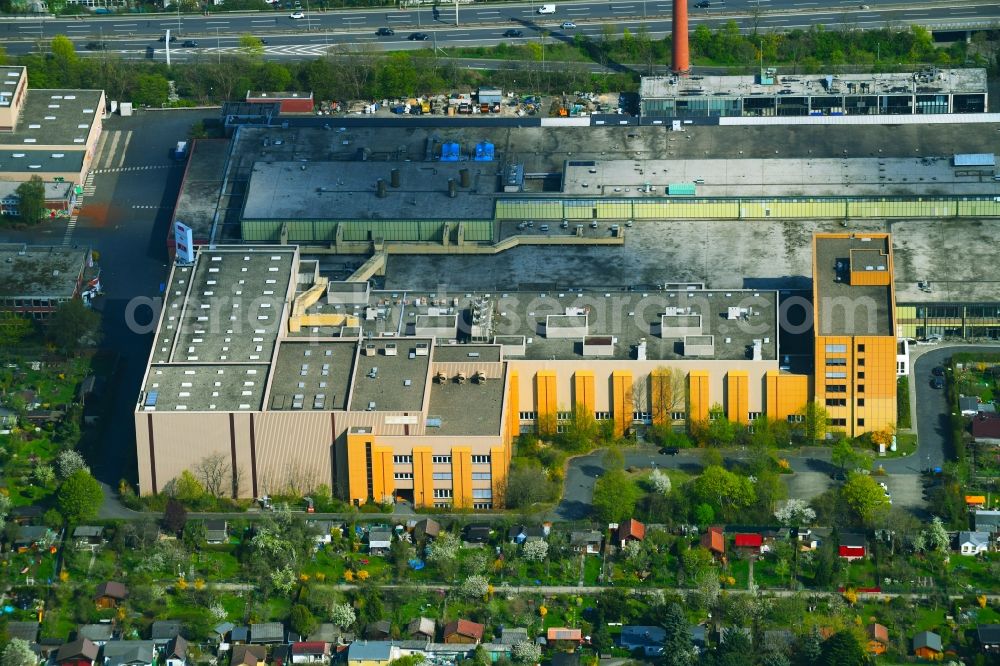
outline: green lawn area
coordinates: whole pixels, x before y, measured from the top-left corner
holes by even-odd
[[[734,577],[736,582],[731,587],[738,589],[745,589],[748,587],[749,563],[746,559],[738,559],[734,557],[729,563],[726,571],[723,575]]]
[[[189,564],[193,566],[197,576],[207,579],[234,581],[239,578],[239,563],[234,553],[236,545],[224,545],[214,546],[210,545],[200,552],[189,555]]]
[[[874,564],[869,558],[865,558],[846,564],[844,569],[840,574],[841,580],[845,587],[870,587],[879,584],[875,579],[875,573]]]
[[[1000,561],[1000,556],[996,553],[989,553],[986,558],[954,555],[951,560],[951,577],[962,585],[971,585],[974,592],[986,592],[995,593],[998,583],[990,571],[991,562]]]
[[[596,585],[601,571],[601,565],[602,559],[600,555],[584,555],[584,585]]]

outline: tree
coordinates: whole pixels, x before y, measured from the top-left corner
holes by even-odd
[[[78,470],[84,470],[89,474],[90,470],[81,454],[75,450],[69,449],[60,453],[56,460],[56,473],[60,479],[66,479]]]
[[[98,482],[86,470],[77,470],[65,480],[59,488],[57,495],[58,506],[60,511],[68,522],[74,523],[95,518],[104,498],[102,490]]]
[[[34,327],[32,320],[19,316],[15,313],[11,312],[2,312],[0,315],[0,348],[8,348],[16,346],[22,343],[25,338],[32,334]]]
[[[195,465],[194,470],[195,475],[205,490],[215,498],[221,497],[225,489],[226,481],[230,475],[231,462],[227,456],[221,452],[205,456]]]
[[[164,513],[163,522],[164,528],[169,532],[175,534],[181,534],[184,530],[187,520],[187,511],[183,505],[174,498],[170,498],[167,502]]]
[[[469,576],[463,581],[458,589],[459,594],[468,598],[485,598],[489,591],[489,583],[485,576],[476,574]]]
[[[332,623],[342,629],[352,626],[356,620],[356,614],[352,606],[346,603],[336,603],[331,606],[329,618]]]
[[[9,496],[6,494],[0,493],[0,531],[4,530],[6,523],[6,518],[10,509],[11,504]]]
[[[834,634],[823,643],[820,664],[827,666],[862,666],[867,663],[864,651],[854,634],[850,631],[842,630]]]
[[[695,499],[721,509],[725,517],[731,517],[736,511],[751,506],[756,500],[756,493],[753,485],[748,478],[729,471],[720,466],[713,465],[708,467],[692,483],[692,492]]]
[[[0,656],[0,666],[35,666],[38,662],[38,658],[32,650],[29,643],[23,639],[13,638],[7,644]]]
[[[251,34],[242,34],[239,40],[239,47],[245,56],[252,59],[260,58],[265,53],[264,45],[261,39]]]
[[[548,557],[549,544],[543,540],[526,541],[522,547],[522,557],[529,562],[542,562]]]
[[[661,620],[665,633],[662,666],[687,666],[693,662],[694,655],[689,625],[680,604],[673,603],[666,607]]]
[[[814,626],[809,632],[805,634],[799,639],[797,651],[803,666],[813,666],[818,664],[822,654],[822,639],[817,626]]]
[[[76,297],[60,304],[49,320],[47,331],[47,336],[50,341],[66,353],[74,353],[82,346],[91,346],[96,345],[100,338],[100,315],[92,310],[84,304],[81,298]]]
[[[55,471],[51,465],[37,464],[32,471],[32,480],[38,485],[42,487],[48,487],[55,479]]]
[[[700,526],[706,526],[714,522],[715,518],[715,512],[711,504],[705,503],[700,503],[695,508],[695,523]]]
[[[851,473],[841,490],[843,499],[865,525],[871,525],[890,508],[889,500],[884,491],[871,476],[858,473]]]
[[[795,498],[787,500],[784,506],[774,512],[775,518],[784,525],[791,527],[797,527],[811,524],[816,518],[816,513],[808,504],[805,500]]]
[[[836,442],[831,452],[831,459],[834,464],[840,467],[842,471],[853,471],[857,469],[867,468],[870,464],[870,459],[864,452],[854,449],[849,440],[842,438]]]
[[[805,405],[798,413],[802,418],[800,425],[802,436],[809,442],[814,442],[825,438],[829,425],[829,415],[826,409],[813,400],[809,400]]]
[[[291,629],[301,636],[306,637],[314,631],[318,623],[316,618],[307,606],[301,604],[297,604],[292,607],[289,618]]]
[[[925,543],[927,549],[944,552],[948,550],[950,543],[950,539],[946,529],[940,517],[936,516],[932,520],[930,525],[924,532]]]
[[[623,469],[615,469],[605,473],[595,484],[592,506],[595,515],[600,522],[621,522],[631,517],[635,511],[635,507],[640,495],[640,490]]]
[[[655,469],[650,473],[649,481],[655,492],[665,496],[671,492],[672,484],[669,476],[659,469]]]
[[[182,502],[196,502],[204,497],[205,493],[204,488],[195,476],[189,470],[185,470],[177,477],[170,480],[164,488],[164,493],[169,496],[177,499]]]
[[[676,367],[670,368],[661,366],[654,369],[650,374],[650,396],[651,418],[654,425],[669,427],[673,421],[672,413],[682,411],[685,394],[685,383],[683,371]]]
[[[541,647],[533,641],[521,641],[513,645],[511,649],[512,657],[515,662],[527,664],[537,664],[541,658]]]
[[[46,217],[45,196],[45,188],[43,180],[38,175],[33,175],[29,180],[21,183],[15,190],[18,200],[19,219],[26,224],[36,224]]]
[[[461,547],[459,539],[453,534],[449,532],[442,532],[428,545],[428,553],[427,560],[433,563],[438,563],[455,560]]]
[[[507,508],[518,509],[525,509],[540,501],[544,500],[547,495],[548,479],[540,467],[527,465],[511,466],[509,475],[506,479],[505,488],[502,494]]]

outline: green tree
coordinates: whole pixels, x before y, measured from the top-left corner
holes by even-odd
[[[614,469],[605,473],[595,484],[592,506],[596,518],[601,522],[621,522],[632,517],[641,492],[633,480],[621,469]]]
[[[289,618],[290,625],[293,630],[301,636],[306,637],[314,631],[318,623],[318,621],[308,607],[301,604],[297,604],[292,607]]]
[[[81,298],[73,298],[60,304],[50,319],[47,328],[47,336],[50,341],[66,353],[74,353],[83,346],[94,346],[100,341],[100,315],[85,305]]]
[[[536,464],[520,464],[512,465],[505,482],[502,497],[507,508],[516,509],[525,509],[536,503],[545,500],[548,494],[549,483],[544,471]]]
[[[707,526],[714,522],[715,518],[715,512],[711,504],[705,503],[700,503],[695,508],[695,523],[700,526]]]
[[[33,333],[34,327],[32,320],[17,315],[11,312],[0,313],[0,348],[7,349],[17,346],[27,337]]]
[[[853,633],[842,629],[823,642],[820,663],[824,666],[863,666],[868,663],[863,648]]]
[[[99,508],[103,501],[103,493],[99,484],[87,471],[81,469],[69,476],[61,485],[57,493],[57,499],[59,510],[68,522],[75,523],[96,517]]]
[[[138,74],[135,78],[132,90],[132,99],[136,104],[150,106],[161,106],[167,102],[169,91],[169,84],[167,79],[160,74],[154,73],[148,74]]]
[[[694,656],[689,625],[682,608],[675,602],[666,607],[661,619],[661,623],[666,633],[664,643],[662,666],[687,666],[694,661]]]
[[[738,511],[750,506],[756,501],[756,493],[753,485],[748,478],[729,471],[722,467],[713,465],[706,468],[703,473],[692,482],[692,494],[697,501],[709,504],[716,508],[721,509],[724,518],[729,519]]]
[[[831,452],[831,459],[834,464],[840,467],[843,472],[866,468],[870,465],[871,458],[863,452],[854,448],[849,440],[845,438],[840,438],[835,444]]]
[[[809,400],[806,405],[797,413],[803,418],[799,426],[802,437],[808,442],[814,442],[825,438],[829,427],[829,415],[826,409],[814,400]]]
[[[261,39],[251,34],[247,33],[242,35],[239,40],[239,47],[245,56],[249,58],[261,58],[264,54],[264,45]]]
[[[57,35],[50,41],[50,47],[52,58],[49,70],[55,73],[62,87],[73,87],[78,85],[80,64],[73,42],[64,35]]]
[[[45,205],[45,188],[43,180],[37,175],[32,175],[30,179],[20,184],[15,190],[18,200],[19,219],[24,223],[33,225],[38,223],[48,215]]]
[[[9,496],[5,494],[0,494],[0,531],[4,530],[6,523],[6,518],[9,512],[11,504]]]
[[[844,500],[864,525],[871,526],[890,509],[889,500],[884,491],[871,476],[858,473],[852,473],[842,488],[841,493]]]
[[[7,644],[0,655],[0,666],[35,666],[38,662],[37,657],[31,648],[29,643],[23,639],[13,638]]]

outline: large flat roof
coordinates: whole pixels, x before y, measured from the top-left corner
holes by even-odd
[[[26,76],[28,70],[23,66],[0,66],[0,107],[10,107],[13,102],[13,96],[22,77]]]
[[[43,150],[20,148],[16,149],[0,149],[0,172],[9,173],[76,173],[82,170],[86,151],[82,148],[78,150]]]
[[[174,220],[182,222],[192,228],[196,240],[208,238],[222,191],[226,160],[230,145],[228,141],[220,139],[206,139],[194,141],[174,211]]]
[[[75,294],[80,277],[85,270],[90,249],[85,247],[37,246],[18,244],[0,244],[0,296],[6,297],[53,298],[68,299]]]
[[[153,407],[159,411],[249,411],[260,410],[269,368],[266,364],[158,364],[151,367],[145,386],[144,407]]]
[[[777,75],[773,85],[761,85],[756,75],[732,76],[656,76],[642,77],[640,85],[640,98],[660,98],[714,96],[745,97],[775,95],[823,96],[829,94],[856,94],[987,93],[986,69],[933,69],[917,72],[899,72],[823,75]],[[857,85],[854,89],[849,89],[848,84]]]
[[[815,271],[813,278],[815,284],[817,320],[817,334],[825,336],[854,336],[895,335],[893,316],[891,276],[887,285],[864,285],[852,284],[849,277],[852,253],[861,253],[878,256],[891,253],[890,241],[886,235],[860,233],[840,236],[819,235],[816,239]]]
[[[101,104],[103,90],[54,89],[28,89],[16,129],[13,133],[0,133],[0,145],[11,146],[22,146],[29,150],[45,146],[84,146],[93,125],[103,112]]]
[[[346,410],[357,348],[356,341],[286,341],[280,344],[273,371],[267,408],[273,410]]]
[[[415,351],[418,342],[430,346],[432,340],[415,338],[402,338],[396,339],[380,338],[361,341],[362,347],[373,344],[375,353],[367,356],[363,351],[358,357],[357,366],[354,374],[353,391],[350,408],[354,411],[399,411],[416,412],[422,409],[429,367],[429,355],[417,355]],[[386,353],[394,348],[395,354]]]
[[[428,429],[428,434],[481,436],[496,435],[500,428],[502,413],[504,379],[487,380],[481,383],[470,381],[459,383],[450,378],[442,383],[433,382],[431,386],[428,418],[440,418],[440,426]],[[434,353],[437,361],[437,351],[444,348],[438,347]]]
[[[254,165],[243,213],[243,219],[411,219],[424,217],[438,219],[492,219],[499,164],[495,162],[351,162],[300,162],[259,162]],[[460,187],[461,170],[469,170],[470,188]],[[399,170],[400,188],[391,187],[391,169]],[[375,186],[379,179],[385,180],[385,198],[379,197]],[[449,197],[449,179],[454,179],[457,188],[456,197]]]

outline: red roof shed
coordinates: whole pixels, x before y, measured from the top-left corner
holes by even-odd
[[[754,548],[758,549],[763,545],[762,537],[760,534],[748,533],[739,533],[735,535],[734,544],[736,547],[749,548]]]

